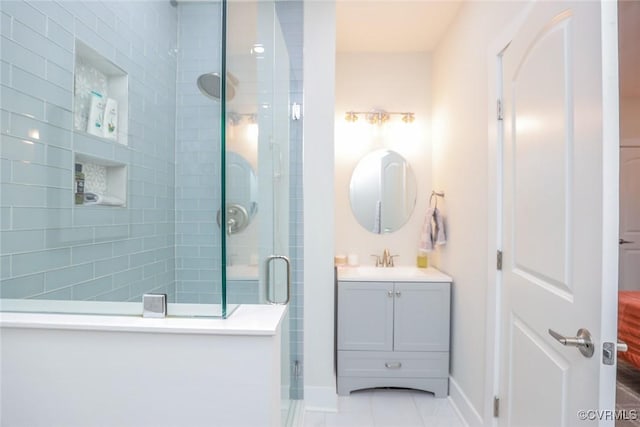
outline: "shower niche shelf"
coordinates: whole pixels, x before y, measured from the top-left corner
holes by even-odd
[[[81,41],[76,39],[75,44],[74,89],[73,118],[75,132],[89,134],[95,137],[128,146],[128,74],[101,54]],[[96,108],[92,112],[92,101],[94,97],[96,104],[102,103],[102,108]],[[114,105],[115,100],[115,116],[112,111]]]
[[[116,162],[79,153],[75,153],[74,158],[74,164],[81,164],[85,182],[84,189],[85,194],[93,193],[99,196],[99,203],[92,203],[86,202],[82,204],[76,204],[77,207],[84,206],[111,207],[126,207],[127,195],[127,167],[125,164]]]

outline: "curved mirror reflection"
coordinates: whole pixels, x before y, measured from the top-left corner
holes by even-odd
[[[227,220],[226,230],[229,235],[241,232],[248,226],[258,210],[257,196],[257,179],[253,168],[245,158],[235,152],[227,151],[226,156],[226,222]],[[220,224],[220,216],[218,212],[218,224]]]
[[[416,197],[416,181],[415,176],[409,164],[399,153],[384,149],[370,153],[359,161],[353,172],[350,184],[350,200],[352,212],[360,224],[369,231],[378,234],[396,231],[404,225],[410,217],[415,205]]]

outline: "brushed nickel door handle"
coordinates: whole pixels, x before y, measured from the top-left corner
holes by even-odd
[[[550,329],[548,331],[549,334],[560,343],[565,346],[577,347],[580,352],[586,357],[589,358],[593,356],[594,352],[594,346],[591,337],[591,335],[587,329],[582,328],[577,331],[577,337],[566,337]]]

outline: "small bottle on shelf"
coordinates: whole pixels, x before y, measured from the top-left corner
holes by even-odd
[[[82,164],[76,162],[75,167],[75,204],[84,204],[84,191],[85,177],[82,171]]]
[[[417,256],[417,267],[420,268],[428,268],[428,259],[427,254],[423,252],[419,252]]]

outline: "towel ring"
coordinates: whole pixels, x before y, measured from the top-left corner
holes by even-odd
[[[444,192],[440,192],[432,191],[429,201],[429,208],[430,206],[431,208],[434,197],[435,197],[435,204],[434,208],[437,208],[438,201],[438,197],[443,197],[444,199],[445,194]]]

